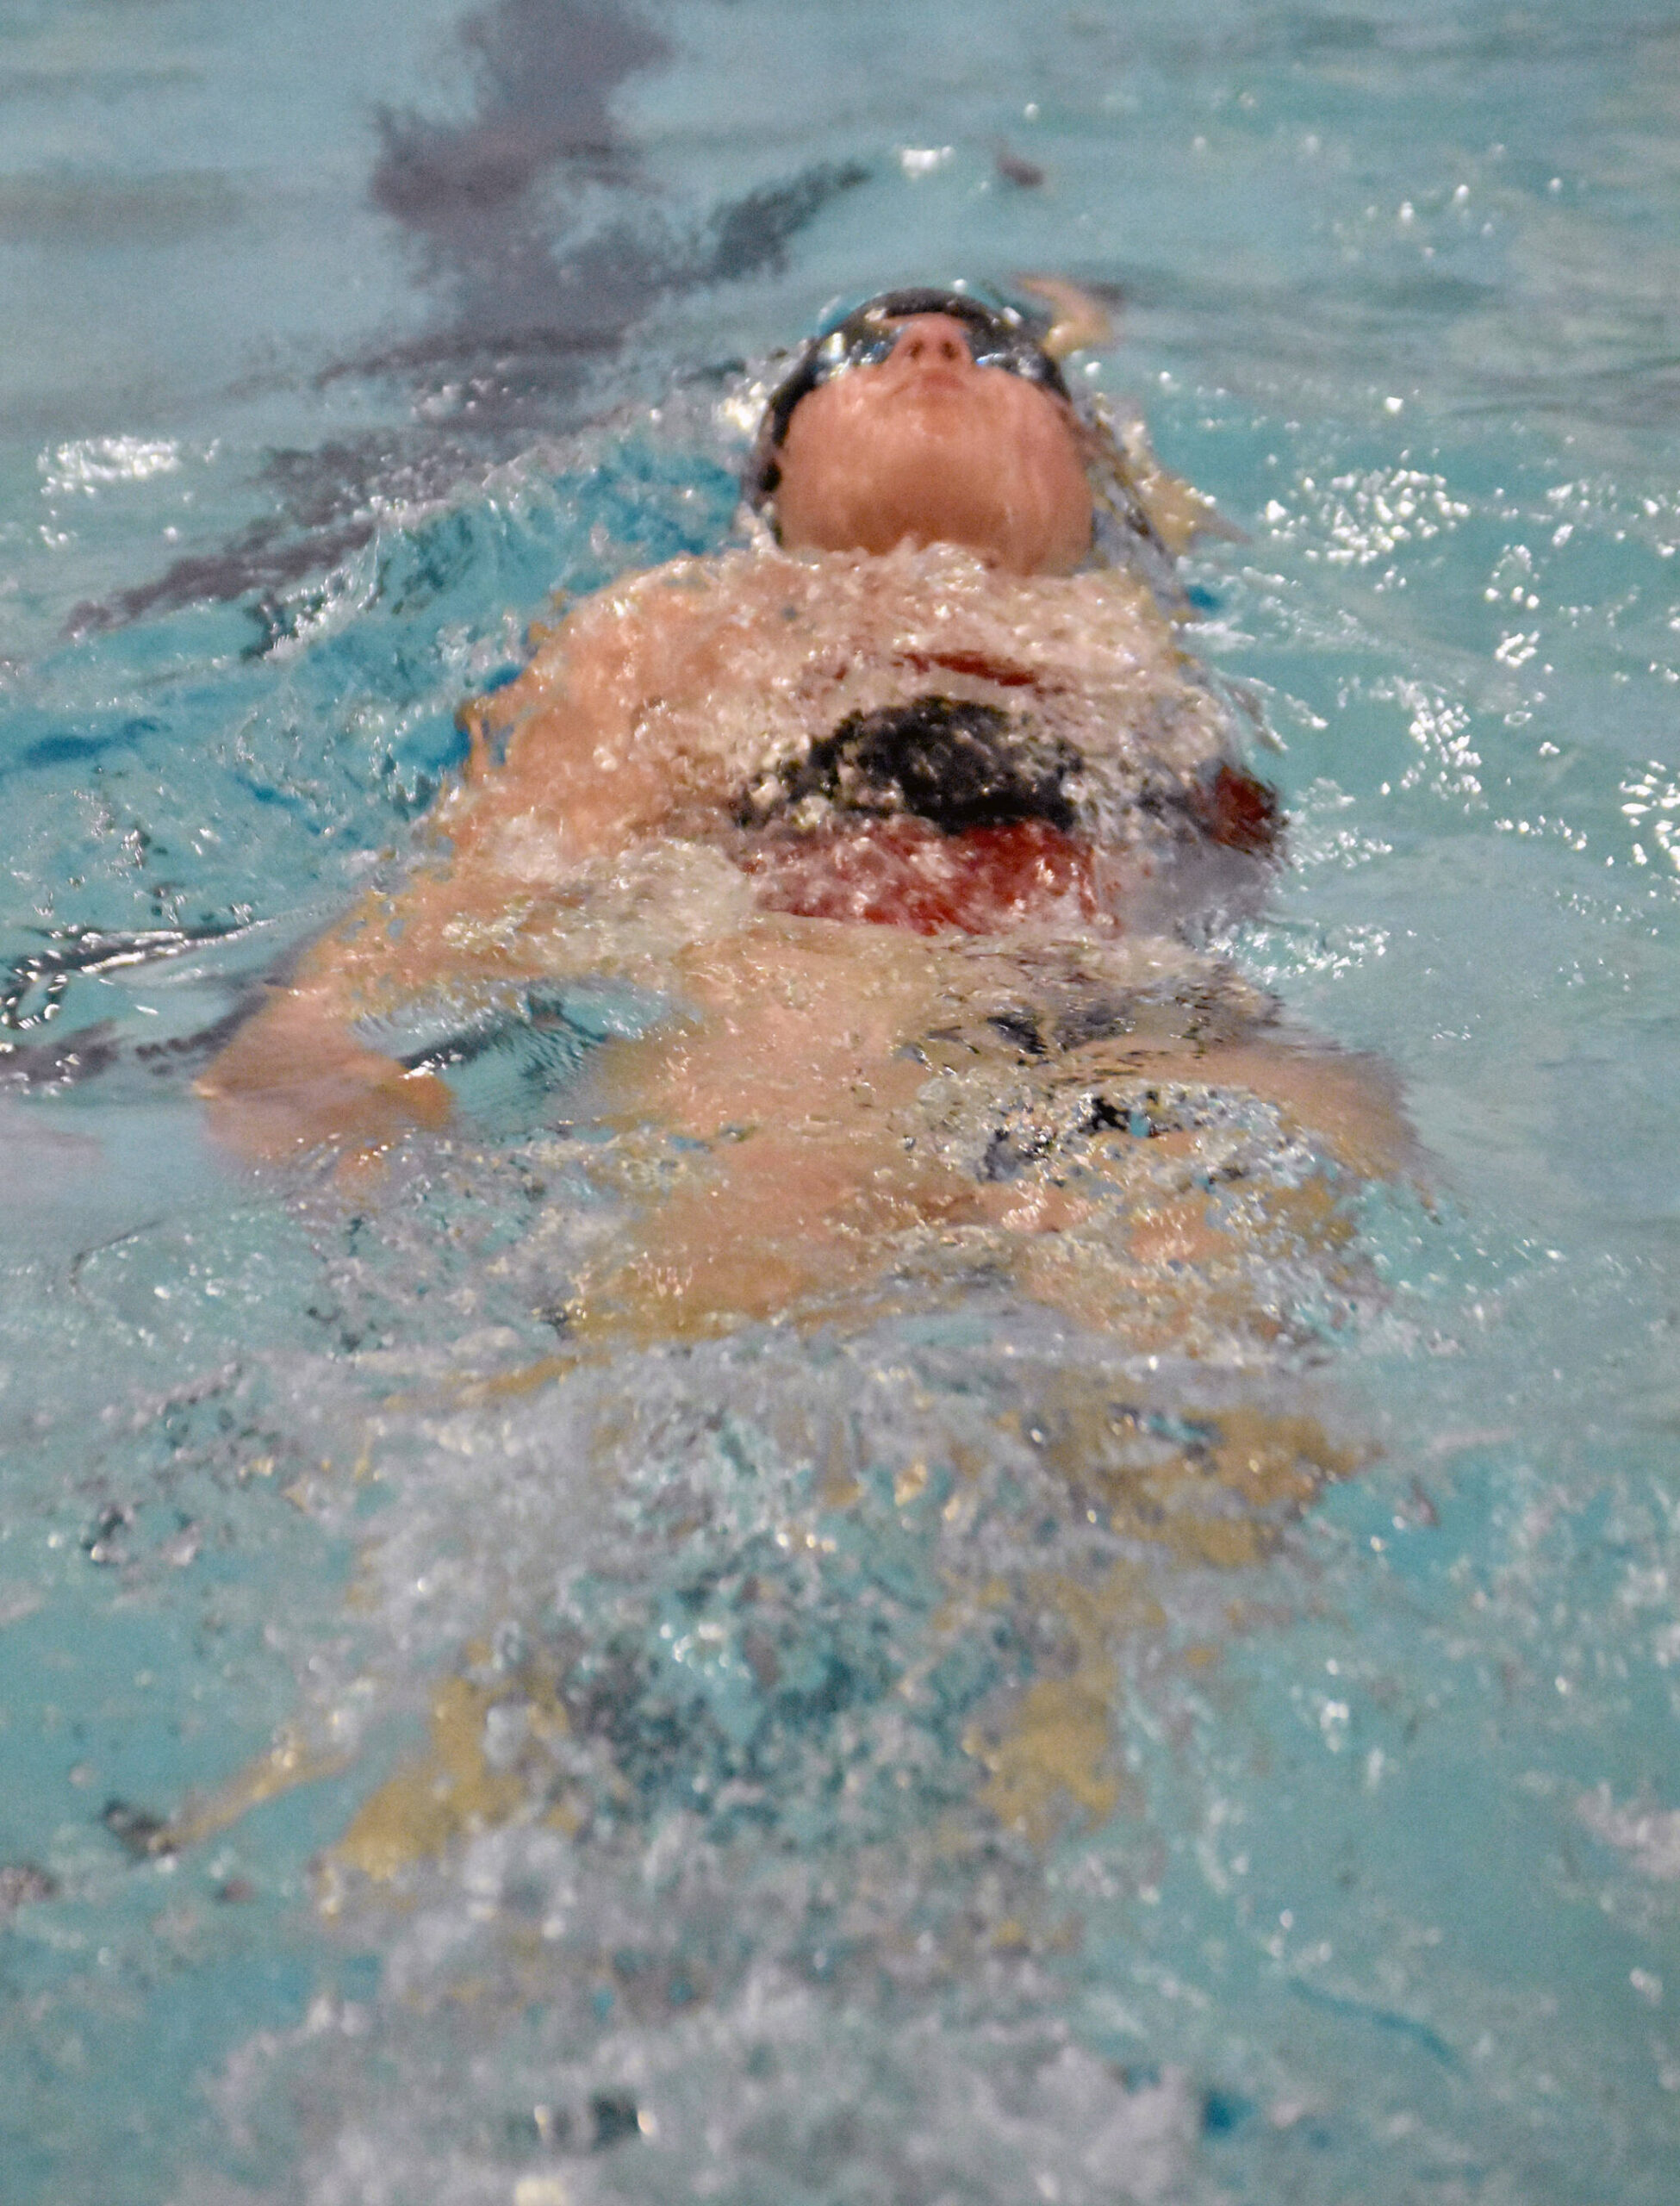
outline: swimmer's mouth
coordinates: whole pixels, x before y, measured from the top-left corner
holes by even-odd
[[[923,394],[936,392],[966,397],[971,393],[973,386],[972,373],[966,375],[960,370],[936,365],[918,369],[908,377],[895,395],[900,400],[913,399]]]

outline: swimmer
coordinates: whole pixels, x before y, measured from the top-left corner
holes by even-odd
[[[1236,756],[1229,710],[1178,639],[1175,558],[1211,509],[1069,396],[1055,328],[961,292],[887,292],[800,347],[767,402],[744,483],[751,542],[621,579],[571,609],[513,683],[465,709],[470,763],[436,807],[416,871],[317,944],[198,1083],[220,1139],[247,1159],[276,1162],[331,1144],[352,1163],[454,1115],[450,1049],[420,1031],[528,1014],[541,993],[612,984],[649,1009],[610,1032],[582,1075],[600,1118],[666,1144],[637,1181],[643,1229],[580,1287],[579,1320],[684,1330],[823,1305],[952,1248],[1004,1267],[1026,1292],[1137,1334],[1182,1327],[1167,1279],[1224,1258],[1228,1232],[1204,1217],[1207,1144],[1314,1140],[1356,1174],[1389,1170],[1403,1147],[1395,1116],[1363,1065],[1283,1036],[1269,1000],[1193,943],[1198,927],[1262,889],[1279,830],[1274,800]],[[1116,1242],[1112,1190],[1131,1173],[1129,1221]]]

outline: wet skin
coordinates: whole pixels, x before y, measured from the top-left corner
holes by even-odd
[[[793,412],[781,450],[776,506],[781,539],[788,548],[887,552],[900,543],[952,542],[980,552],[1005,573],[1070,573],[1089,552],[1094,508],[1073,423],[1062,400],[999,366],[976,366],[959,321],[930,314],[906,321],[887,361],[841,375],[809,394]]]
[[[762,675],[765,650],[786,627],[787,560],[691,564],[587,600],[476,724],[512,731],[504,765],[477,763],[436,817],[449,857],[320,943],[200,1083],[217,1137],[247,1160],[276,1162],[331,1143],[355,1170],[413,1126],[442,1127],[452,1109],[446,1084],[367,1048],[352,1030],[364,1013],[445,984],[543,974],[538,907],[645,850],[728,841],[734,795],[659,736],[672,700],[706,700]],[[603,1050],[596,1091],[608,1116],[656,1124],[712,1146],[707,1168],[647,1213],[638,1243],[598,1286],[600,1308],[644,1330],[680,1330],[779,1312],[810,1291],[868,1281],[891,1236],[912,1223],[991,1225],[1030,1243],[1073,1221],[1072,1199],[1048,1186],[987,1187],[905,1144],[901,1117],[926,1075],[905,1053],[939,1016],[938,954],[899,928],[760,913],[676,958],[688,1021]],[[782,452],[776,516],[787,550],[860,554],[868,567],[901,545],[955,543],[979,555],[1005,594],[1015,577],[1067,573],[1089,548],[1092,508],[1074,419],[1061,399],[1000,368],[975,366],[956,321],[932,314],[906,321],[887,361],[849,370],[808,395],[793,412]],[[1160,1038],[1129,1052],[1138,1076],[1223,1083],[1274,1101],[1360,1173],[1388,1170],[1404,1152],[1404,1136],[1386,1098],[1353,1062],[1254,1034],[1210,1044]],[[855,651],[888,651],[894,633],[890,601],[851,641]],[[1174,1263],[1198,1254],[1195,1223],[1156,1221]],[[1028,1291],[1044,1268],[1023,1256]]]
[[[607,1120],[689,1137],[689,1164],[573,1287],[572,1338],[557,1356],[486,1383],[490,1399],[548,1384],[592,1331],[667,1338],[786,1314],[860,1308],[906,1238],[928,1234],[1009,1247],[1015,1288],[1145,1353],[1195,1354],[1196,1328],[1241,1329],[1254,1313],[1222,1282],[1272,1226],[1296,1239],[1327,1270],[1338,1245],[1334,1189],[1311,1181],[1258,1199],[1235,1231],[1208,1201],[1194,1129],[1112,1142],[1156,1161],[1158,1190],[1129,1216],[1093,1267],[1074,1247],[1101,1173],[985,1181],[907,1137],[930,1071],[918,1048],[948,1015],[955,953],[907,930],[751,909],[670,954],[664,965],[691,1015],[600,1052],[592,1100]],[[450,1089],[364,1045],[352,1029],[359,1017],[443,986],[542,976],[574,955],[597,884],[675,842],[733,851],[735,785],[714,782],[673,738],[669,707],[798,671],[787,649],[790,561],[768,555],[626,580],[575,609],[518,681],[470,713],[476,764],[437,809],[438,850],[395,897],[368,900],[240,1032],[202,1084],[216,1132],[241,1157],[274,1162],[332,1144],[347,1173],[365,1170],[410,1128],[447,1124]],[[860,555],[881,585],[847,641],[861,654],[900,648],[892,555],[904,543],[958,543],[988,561],[1000,598],[1020,600],[1016,578],[1068,572],[1089,546],[1092,507],[1073,425],[1058,400],[999,370],[975,370],[956,323],[930,315],[909,323],[887,363],[848,372],[801,402],[783,451],[778,519],[787,551]],[[1308,1420],[1229,1408],[1198,1420],[1204,1441],[1187,1455],[1116,1427],[1112,1390],[1070,1370],[1048,1380],[1031,1436],[1084,1514],[1201,1569],[1251,1563],[1324,1480],[1353,1467]],[[1123,1644],[1160,1626],[1143,1565],[1123,1564],[1101,1586],[1031,1579],[1016,1598],[1064,1617],[1067,1673],[1044,1675],[967,1740],[992,1815],[1036,1846],[1073,1819],[1100,1824],[1123,1798],[1112,1747]],[[448,1679],[434,1700],[430,1749],[367,1798],[330,1860],[331,1879],[400,1879],[408,1866],[553,1795],[542,1742],[567,1726],[552,1678]],[[1405,1130],[1366,1065],[1254,1029],[1210,1038],[1140,1031],[1063,1052],[1067,1081],[1203,1084],[1264,1099],[1358,1175],[1386,1175],[1407,1157]],[[289,1741],[159,1835],[158,1851],[192,1842],[328,1766]],[[488,1707],[528,1698],[535,1712],[520,1767],[489,1766],[482,1745]],[[980,1083],[1016,1078],[1008,1039],[996,1033]],[[586,1813],[562,1792],[549,1821]]]

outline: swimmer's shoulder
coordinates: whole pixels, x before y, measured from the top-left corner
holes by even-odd
[[[557,605],[558,620],[532,627],[527,672],[539,680],[557,676],[581,654],[605,646],[621,653],[665,638],[694,634],[718,625],[786,620],[804,614],[824,589],[825,576],[809,562],[787,554],[772,544],[754,544],[705,554],[686,555],[654,568],[628,571],[587,596]]]
[[[472,747],[466,783],[482,788],[500,756],[493,777],[502,804],[513,801],[525,778],[551,782],[561,762],[574,753],[600,777],[623,768],[627,743],[645,751],[659,721],[722,703],[742,684],[771,685],[796,670],[811,648],[813,607],[826,595],[825,578],[775,548],[745,547],[681,558],[656,568],[630,571],[560,610],[559,620],[533,628],[528,664],[512,682],[463,707],[460,716]]]
[[[558,621],[532,629],[531,659],[513,684],[464,709],[464,721],[492,737],[549,709],[597,707],[614,716],[719,682],[775,682],[808,664],[849,658],[946,664],[953,644],[986,662],[1031,664],[1071,687],[1129,672],[1170,645],[1172,631],[1145,585],[1126,571],[1095,569],[1065,576],[1019,578],[999,572],[973,553],[952,545],[907,546],[888,553],[787,552],[765,539],[625,574],[562,608]]]

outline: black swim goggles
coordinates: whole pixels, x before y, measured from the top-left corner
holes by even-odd
[[[743,483],[744,495],[754,508],[762,508],[781,482],[778,454],[796,406],[812,391],[853,367],[878,365],[890,356],[906,319],[926,315],[943,315],[961,323],[971,356],[977,367],[999,367],[1067,401],[1070,396],[1059,367],[1043,348],[1038,331],[1043,327],[1012,306],[991,306],[965,293],[930,288],[910,288],[883,292],[856,308],[831,330],[806,340],[768,399]]]

